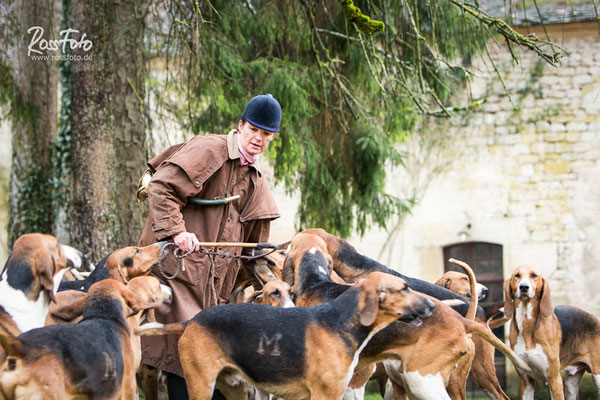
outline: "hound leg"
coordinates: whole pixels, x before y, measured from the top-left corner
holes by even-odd
[[[593,382],[597,390],[599,396],[600,398],[600,374],[592,374]]]
[[[384,361],[384,365],[389,378],[396,383],[401,382],[408,395],[408,398],[412,400],[429,400],[433,399],[442,400],[451,400],[446,389],[444,381],[440,373],[422,375],[417,371],[402,371],[396,367],[397,362],[393,361]]]
[[[234,371],[222,371],[219,375],[216,382],[216,386],[227,399],[244,400],[249,400],[248,388],[249,384],[245,381],[239,373]]]
[[[468,352],[468,353],[460,359],[455,369],[451,372],[447,387],[447,391],[450,397],[454,400],[466,400],[466,384],[468,376],[472,366],[473,360],[475,356],[475,348],[472,342]]]
[[[386,395],[385,400],[408,400],[408,397],[405,389],[403,385],[400,385],[391,379],[388,381],[390,386],[391,392],[386,392]]]
[[[565,400],[577,400],[578,398],[579,388],[581,380],[585,372],[585,369],[574,366],[568,366],[565,370],[565,380],[564,384],[565,388]]]
[[[220,351],[219,344],[198,325],[193,323],[187,326],[178,343],[180,360],[182,365],[187,386],[189,398],[192,400],[211,400],[216,384],[217,379],[221,371],[225,366],[223,362],[224,358],[224,354]]]
[[[475,359],[474,359],[470,373],[473,380],[487,395],[491,400],[511,400],[503,391],[497,379],[494,361],[494,356],[495,348],[489,343],[479,336],[475,335],[472,338],[475,345]]]
[[[560,369],[559,360],[555,360],[549,359],[549,366],[548,370],[549,374],[548,378],[548,382],[553,400],[564,400],[564,395],[562,378],[560,374]]]
[[[519,385],[520,399],[523,400],[534,400],[535,380],[527,376],[520,376],[520,387]]]
[[[137,380],[145,399],[148,400],[158,400],[158,369],[142,363],[140,366],[136,375]]]
[[[375,370],[375,364],[371,364],[362,368],[354,373],[350,381],[344,391],[342,398],[342,400],[360,400],[364,399],[366,385]]]

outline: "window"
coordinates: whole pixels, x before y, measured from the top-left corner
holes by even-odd
[[[494,303],[503,301],[503,269],[502,246],[498,244],[482,242],[467,242],[444,247],[443,251],[444,257],[444,271],[453,271],[464,272],[462,268],[448,262],[448,259],[453,258],[466,262],[473,270],[477,278],[478,282],[484,285],[488,288],[488,295],[479,303]],[[495,353],[495,364],[498,380],[504,391],[506,387],[506,371],[505,367],[506,361],[504,355],[496,350]],[[486,397],[485,393],[469,378],[467,385],[467,395],[470,397]],[[499,338],[504,341],[504,326],[493,329],[493,333]]]

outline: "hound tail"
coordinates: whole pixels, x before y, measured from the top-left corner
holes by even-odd
[[[474,273],[470,266],[464,262],[451,258],[448,261],[459,266],[463,268],[469,278],[471,294],[470,302],[468,310],[465,316],[465,318],[469,320],[474,321],[478,307],[477,284],[476,278]]]
[[[155,322],[147,323],[139,327],[135,330],[135,334],[139,336],[159,335],[174,334],[179,334],[183,332],[187,324],[187,320],[186,322],[173,323],[169,324],[163,324]]]
[[[524,373],[530,373],[531,369],[527,365],[512,349],[494,335],[487,326],[475,321],[469,321],[465,323],[467,332],[468,333],[473,333],[479,335],[510,359],[519,372]]]

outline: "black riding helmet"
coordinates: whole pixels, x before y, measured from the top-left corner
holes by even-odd
[[[270,94],[266,94],[264,95],[259,95],[253,98],[248,102],[242,115],[242,119],[261,129],[272,132],[278,132],[281,119],[281,107],[278,101]]]

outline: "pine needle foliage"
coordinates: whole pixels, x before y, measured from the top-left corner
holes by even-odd
[[[236,125],[247,101],[256,94],[271,93],[280,101],[283,111],[281,131],[266,154],[274,161],[275,178],[291,192],[300,192],[298,228],[321,227],[345,237],[354,232],[362,234],[373,224],[384,227],[391,216],[408,212],[415,199],[396,194],[386,188],[386,171],[403,163],[397,145],[411,137],[414,127],[425,115],[448,116],[453,107],[452,96],[471,74],[462,64],[483,48],[493,29],[449,0],[359,0],[352,2],[336,0],[213,0],[201,2],[180,0],[159,2],[150,7],[148,47],[153,54],[166,60],[169,79],[160,93],[172,91],[185,96],[185,101],[169,102],[170,97],[159,94],[161,107],[177,116],[184,127],[194,133],[224,132]],[[386,27],[367,33],[348,18],[348,2],[371,21],[381,21]]]

